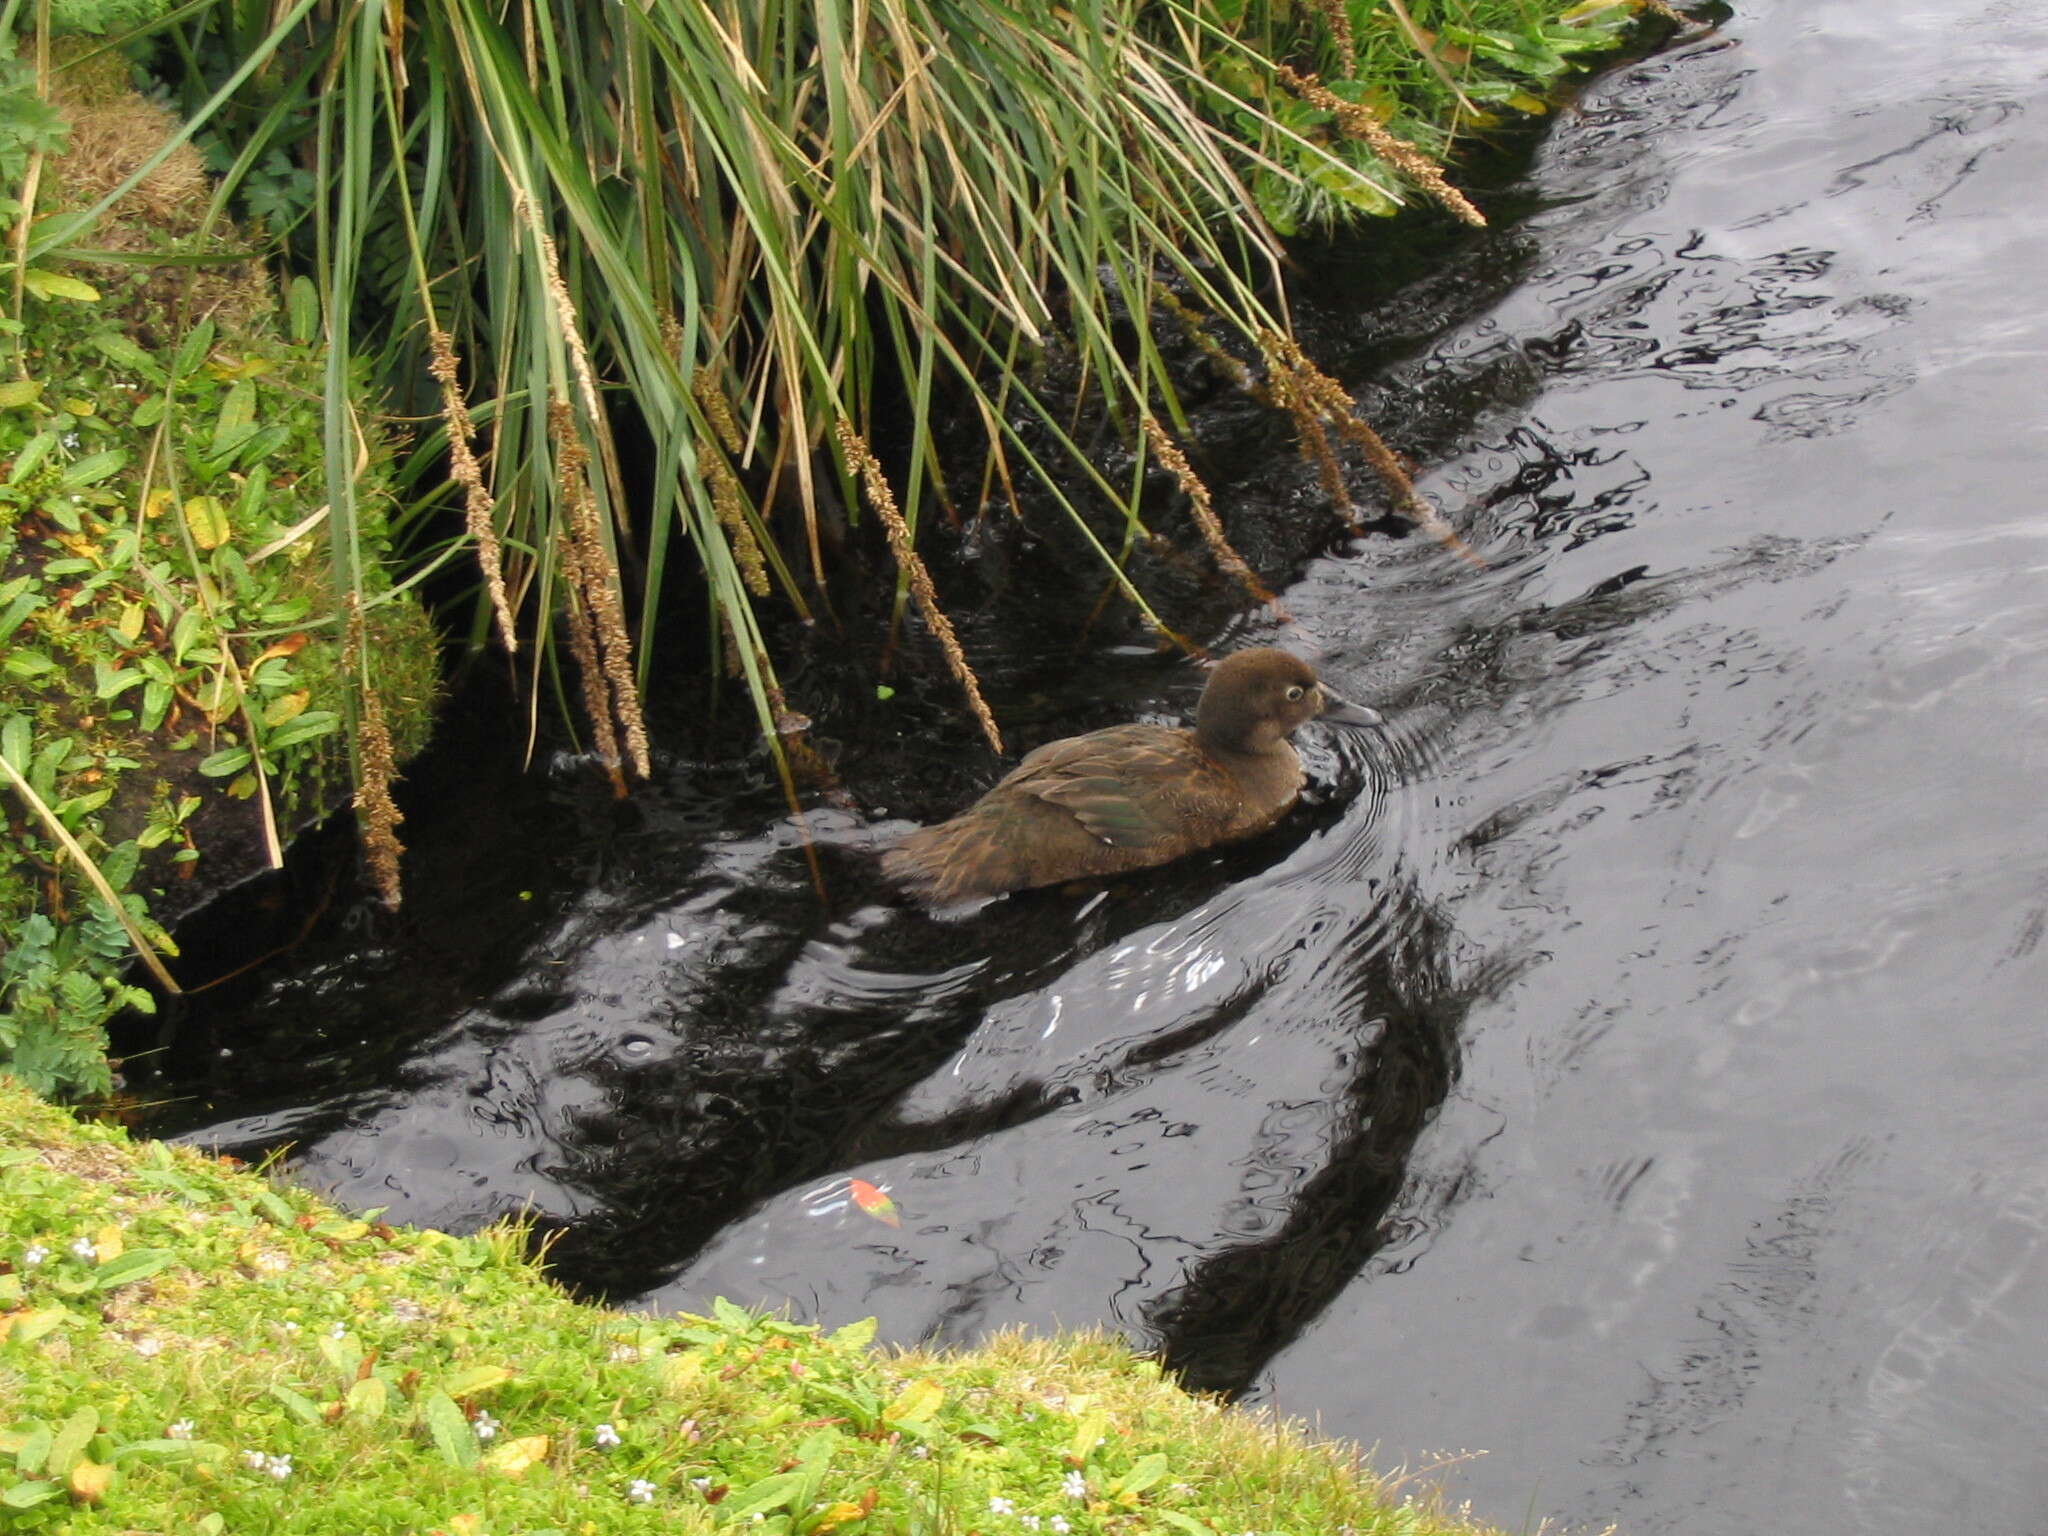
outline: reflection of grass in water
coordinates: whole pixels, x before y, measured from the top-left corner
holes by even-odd
[[[346,1217],[311,1196],[176,1147],[129,1144],[117,1131],[80,1124],[0,1084],[0,1335],[0,1502],[25,1528],[62,1514],[71,1529],[366,1531],[451,1530],[870,1532],[1352,1531],[1425,1536],[1473,1529],[1357,1470],[1354,1452],[1184,1394],[1113,1341],[1000,1338],[972,1353],[885,1355],[871,1351],[872,1321],[827,1333],[717,1304],[712,1317],[633,1317],[573,1303],[536,1275],[513,1228],[465,1239]],[[899,1230],[875,1222],[874,1238],[897,1243]]]

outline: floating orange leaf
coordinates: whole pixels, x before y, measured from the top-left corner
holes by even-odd
[[[892,1227],[901,1227],[901,1222],[896,1205],[885,1191],[864,1180],[854,1179],[849,1182],[850,1193],[855,1204],[866,1213]]]

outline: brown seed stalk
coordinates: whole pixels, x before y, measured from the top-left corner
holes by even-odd
[[[1396,169],[1459,220],[1475,227],[1485,227],[1486,221],[1482,213],[1446,179],[1441,168],[1416,146],[1392,134],[1366,106],[1337,97],[1312,74],[1301,74],[1283,63],[1276,71],[1276,78],[1310,105],[1331,112],[1341,132],[1365,143],[1379,159]]]
[[[357,725],[360,775],[354,801],[358,816],[359,834],[370,878],[384,906],[395,911],[401,904],[400,862],[404,849],[395,829],[404,819],[390,792],[397,778],[395,752],[380,694],[373,685],[359,688],[360,713]],[[352,593],[348,599],[347,638],[344,647],[344,666],[349,675],[361,679],[360,663],[365,651],[363,618],[360,605]]]
[[[489,595],[501,643],[508,652],[517,652],[518,644],[503,572],[502,549],[494,523],[495,501],[486,485],[472,445],[477,430],[458,389],[459,367],[450,335],[437,327],[430,331],[431,360],[427,369],[441,387],[443,417],[447,426],[451,462],[450,479],[463,488],[466,526]]]
[[[1191,514],[1218,567],[1236,578],[1254,600],[1263,604],[1273,602],[1273,596],[1230,542],[1214,509],[1210,492],[1193,470],[1186,457],[1158,420],[1148,412],[1143,421],[1143,430],[1160,462],[1171,472],[1189,500]]]
[[[848,468],[860,478],[869,500],[883,523],[891,551],[927,624],[938,641],[949,668],[966,695],[970,707],[993,751],[1003,753],[1001,736],[948,617],[941,608],[928,571],[912,544],[909,532],[884,475],[868,444],[848,421],[836,421],[835,432]]]

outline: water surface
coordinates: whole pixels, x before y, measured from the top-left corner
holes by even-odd
[[[1320,263],[1303,324],[1376,418],[1428,463],[1424,484],[1486,561],[1479,571],[1421,538],[1341,537],[1280,434],[1222,499],[1284,591],[1285,621],[1207,604],[1217,645],[1282,642],[1394,719],[1386,739],[1310,733],[1317,803],[1267,838],[1092,895],[1037,894],[936,918],[882,900],[868,862],[876,842],[988,781],[941,680],[830,714],[849,801],[809,813],[834,904],[816,903],[797,830],[759,774],[676,758],[629,808],[614,807],[574,768],[445,793],[468,808],[417,831],[406,925],[333,928],[236,1008],[187,1024],[172,1125],[239,1148],[290,1141],[305,1179],[402,1219],[462,1227],[526,1206],[561,1227],[564,1272],[627,1303],[699,1307],[713,1293],[836,1322],[874,1313],[888,1338],[966,1340],[1005,1325],[1119,1327],[1186,1372],[1376,1446],[1384,1465],[1472,1449],[1444,1478],[1483,1517],[1517,1529],[1546,1516],[1649,1532],[2048,1530],[2048,1289],[2047,981],[2048,519],[2043,516],[2048,320],[2036,296],[2048,229],[2048,19],[2013,3],[1750,3],[1727,28],[1595,82],[1500,207],[1530,209],[1369,313],[1349,306],[1345,256]],[[1126,644],[1074,661],[1071,638],[1008,624],[1001,595],[967,621],[1017,743],[1186,709],[1200,676]],[[889,1189],[903,1224],[886,1228],[850,1200],[854,1178]]]

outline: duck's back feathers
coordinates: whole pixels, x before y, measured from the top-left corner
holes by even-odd
[[[1052,743],[1035,751],[973,806],[951,820],[911,834],[884,856],[884,874],[925,899],[941,904],[1070,880],[1111,875],[1166,862],[1195,849],[1249,834],[1284,812],[1298,789],[1299,769],[1291,751],[1269,764],[1276,783],[1263,804],[1249,803],[1243,781],[1199,747],[1190,731],[1151,725],[1127,725]]]

